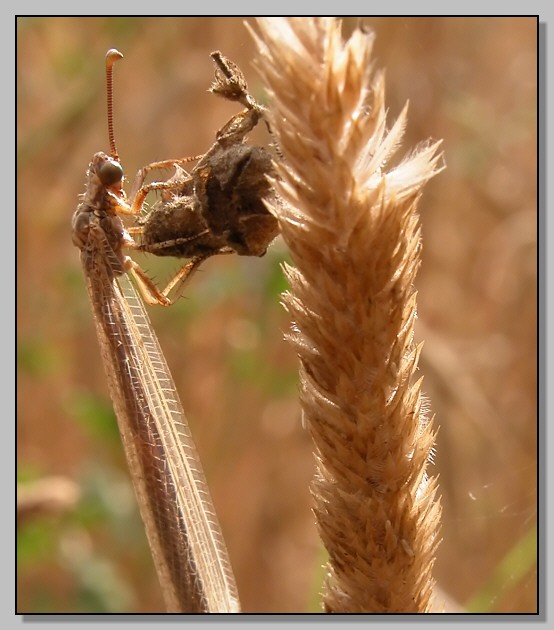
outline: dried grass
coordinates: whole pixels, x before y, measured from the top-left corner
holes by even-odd
[[[344,44],[340,21],[328,18],[260,18],[257,23],[258,68],[270,95],[270,124],[284,158],[277,166],[281,180],[275,183],[286,204],[272,208],[295,265],[284,268],[291,288],[283,300],[293,322],[288,337],[295,346],[300,362],[301,401],[305,423],[313,439],[317,468],[313,485],[314,509],[321,538],[330,556],[323,599],[325,611],[357,613],[429,612],[434,584],[432,576],[440,514],[436,479],[426,474],[436,438],[416,374],[421,346],[414,343],[413,329],[416,316],[415,277],[420,264],[421,244],[417,206],[424,184],[442,169],[439,142],[424,144],[394,167],[386,169],[387,162],[399,146],[406,122],[407,107],[387,131],[383,72],[373,72],[371,58],[373,35],[360,27]]]

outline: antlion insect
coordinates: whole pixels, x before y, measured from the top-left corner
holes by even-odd
[[[133,205],[128,203],[122,186],[123,173],[114,142],[112,119],[112,65],[122,54],[111,49],[106,55],[109,136],[111,155],[96,152],[88,168],[86,188],[72,221],[73,242],[79,249],[102,356],[127,460],[168,612],[239,612],[239,605],[234,579],[221,533],[196,449],[169,369],[142,303],[126,273],[133,274],[144,294],[161,304],[169,303],[135,262],[124,254],[124,248],[136,246],[125,229],[119,214],[134,214]]]
[[[183,158],[152,163],[138,172],[133,188],[136,192],[131,209],[132,214],[140,213],[147,194],[152,191],[161,192],[161,199],[128,231],[139,239],[136,249],[159,256],[172,256],[190,259],[161,292],[153,291],[150,283],[146,283],[146,300],[161,304],[172,303],[168,296],[176,286],[182,287],[185,282],[204,260],[214,255],[234,253],[245,256],[262,256],[278,233],[278,220],[266,209],[265,200],[277,201],[277,196],[268,179],[268,175],[275,176],[271,154],[263,147],[246,144],[245,139],[263,117],[263,109],[248,92],[247,85],[242,73],[235,64],[216,51],[211,56],[216,66],[215,81],[209,90],[229,100],[240,102],[247,108],[233,117],[217,132],[215,144],[200,158]],[[174,167],[176,172],[169,180],[144,184],[145,178],[151,170]],[[199,161],[189,175],[180,165],[195,159]],[[139,280],[144,281],[143,275],[139,275]]]

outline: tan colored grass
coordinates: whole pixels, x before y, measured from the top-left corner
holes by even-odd
[[[435,438],[416,373],[421,346],[414,343],[413,330],[416,314],[415,277],[420,264],[421,244],[417,206],[424,184],[441,169],[439,143],[423,145],[390,170],[385,167],[401,140],[406,120],[406,107],[388,132],[386,125],[383,72],[372,72],[371,54],[373,35],[359,28],[346,43],[342,39],[340,21],[328,18],[260,18],[257,22],[258,68],[270,95],[270,122],[284,159],[277,165],[281,180],[275,183],[286,204],[273,208],[294,264],[284,268],[291,288],[283,297],[292,321],[289,336],[300,359],[301,401],[305,423],[313,439],[317,469],[312,488],[318,529],[329,556],[323,602],[326,612],[429,612],[433,586],[432,575],[440,513],[436,479],[426,473]]]

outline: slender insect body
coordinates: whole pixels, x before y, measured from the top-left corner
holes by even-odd
[[[130,271],[147,302],[167,305],[171,302],[124,251],[137,246],[123,225],[120,215],[136,215],[140,205],[135,197],[130,205],[123,189],[123,170],[117,156],[111,120],[111,73],[113,63],[123,55],[112,49],[106,56],[108,95],[108,122],[111,156],[101,152],[94,154],[87,171],[86,187],[72,219],[72,240],[81,251],[81,260],[105,370],[129,469],[168,612],[190,613],[201,612],[239,612],[240,608],[232,570],[197,452],[170,372],[141,300],[127,276]],[[195,240],[205,221],[195,209],[186,207],[188,218],[198,218],[199,223],[191,222]],[[159,190],[168,190],[167,182],[160,184]]]

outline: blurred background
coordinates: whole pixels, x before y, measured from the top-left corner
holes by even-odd
[[[126,57],[115,66],[115,133],[120,156],[130,182],[139,168],[152,161],[202,153],[211,145],[215,133],[239,108],[206,92],[214,75],[209,53],[217,48],[240,66],[257,98],[265,98],[251,62],[256,51],[241,19],[237,18],[18,18],[17,23],[17,186],[18,372],[17,463],[19,496],[27,505],[18,526],[17,611],[21,613],[163,612],[164,606],[130,484],[103,371],[77,250],[71,243],[70,223],[92,154],[107,149],[104,60],[107,49],[117,47]],[[409,99],[408,126],[401,154],[427,138],[443,139],[447,169],[427,185],[420,205],[424,240],[423,263],[417,282],[419,301],[418,337],[425,340],[420,369],[439,431],[434,473],[439,473],[444,515],[435,575],[443,592],[465,610],[483,612],[534,612],[537,608],[536,522],[537,499],[537,22],[531,18],[364,18],[376,33],[375,64],[386,69],[389,126]],[[199,450],[229,550],[244,612],[318,612],[325,559],[311,514],[309,486],[315,465],[308,435],[302,428],[297,395],[297,359],[283,338],[289,322],[278,297],[286,287],[279,265],[288,255],[278,238],[263,258],[220,257],[207,262],[175,306],[148,310],[172,371]],[[135,257],[161,285],[172,276],[178,261]],[[346,36],[355,27],[356,19],[343,20]],[[261,128],[252,140],[268,141]]]

